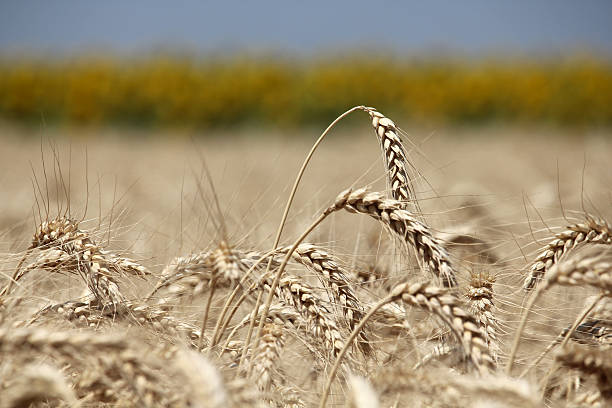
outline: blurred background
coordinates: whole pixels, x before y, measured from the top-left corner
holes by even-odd
[[[356,104],[376,107],[405,130],[404,140],[417,173],[418,196],[431,224],[442,230],[472,224],[470,232],[510,247],[508,257],[516,257],[516,241],[533,244],[533,233],[549,234],[548,225],[564,225],[562,209],[604,214],[610,203],[612,137],[612,2],[604,0],[462,1],[218,1],[116,1],[25,0],[0,1],[0,240],[8,250],[25,247],[44,203],[51,203],[51,217],[70,203],[72,212],[86,211],[93,228],[114,228],[110,244],[161,264],[188,248],[200,250],[216,235],[207,222],[213,209],[212,193],[203,180],[202,157],[207,161],[233,241],[249,240],[255,247],[268,248],[298,166],[322,130],[337,116]],[[369,118],[357,112],[336,128],[314,157],[300,186],[286,235],[299,234],[315,214],[346,187],[370,185],[377,191],[385,188],[380,152]],[[354,234],[323,229],[312,241],[353,249]]]
[[[523,124],[593,127],[612,125],[612,3],[605,1],[538,0],[527,2],[477,1],[331,1],[183,1],[176,5],[163,1],[113,1],[97,2],[30,0],[0,3],[0,117],[3,122],[30,125],[88,125],[133,128],[176,128],[199,129],[251,127],[294,128],[325,125],[352,105],[366,104],[410,124],[440,125]]]

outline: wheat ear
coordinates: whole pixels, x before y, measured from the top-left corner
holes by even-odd
[[[407,243],[415,248],[424,264],[440,279],[445,287],[457,286],[456,276],[451,264],[449,255],[442,242],[432,234],[430,228],[417,219],[413,214],[403,208],[401,202],[396,200],[386,199],[380,193],[370,192],[363,188],[356,190],[346,190],[337,197],[334,205],[330,207],[327,211],[336,211],[344,209],[350,212],[368,215],[378,220]]]
[[[295,278],[282,278],[279,284],[275,295],[285,303],[292,306],[301,314],[311,327],[315,338],[320,339],[327,345],[328,350],[332,356],[336,356],[344,345],[343,337],[336,323],[334,316],[324,304],[322,300],[313,292],[311,288]],[[268,282],[265,285],[269,291],[272,283]]]
[[[516,331],[512,348],[506,369],[507,373],[510,374],[518,348],[521,334],[524,329],[528,316],[534,304],[541,294],[553,285],[563,285],[567,286],[586,285],[601,289],[604,297],[610,295],[612,288],[612,262],[610,262],[610,251],[599,252],[600,248],[594,247],[590,253],[589,252],[555,265],[551,268],[543,281],[534,292],[528,302],[522,314],[522,318]]]
[[[56,219],[42,223],[34,234],[31,245],[27,250],[40,249],[41,253],[36,261],[24,269],[9,285],[22,277],[31,270],[38,268],[54,271],[61,270],[80,275],[90,290],[101,302],[117,304],[126,300],[119,290],[117,283],[117,277],[126,274],[146,275],[148,271],[143,267],[132,261],[106,251],[93,240],[87,231],[79,229],[78,222],[65,217],[61,217]],[[7,293],[9,289],[7,287],[3,293]]]
[[[350,408],[378,408],[380,405],[376,394],[372,386],[365,378],[354,375],[349,375],[348,381],[350,392],[347,406]]]
[[[559,233],[542,249],[530,268],[530,272],[524,283],[524,289],[528,291],[533,289],[551,267],[559,262],[561,258],[577,247],[586,244],[612,244],[612,228],[605,220],[592,217],[587,215],[586,222],[569,226],[563,231]]]
[[[348,338],[345,345],[339,353],[329,375],[320,401],[319,408],[324,408],[334,379],[342,360],[349,346],[366,323],[383,305],[396,300],[401,300],[407,304],[427,310],[436,315],[448,326],[461,344],[465,354],[479,372],[484,374],[490,372],[494,368],[494,363],[489,351],[481,329],[474,317],[460,307],[460,300],[446,289],[435,287],[427,283],[404,283],[395,287],[390,294],[375,304],[364,317]]]
[[[268,393],[273,385],[274,368],[280,360],[281,351],[284,345],[282,326],[272,323],[268,323],[264,325],[264,329],[259,347],[254,352],[254,373],[257,385],[261,392]]]
[[[373,108],[367,108],[365,109],[372,119],[372,124],[379,139],[384,159],[385,166],[388,172],[387,179],[391,188],[391,195],[393,199],[404,202],[404,204],[411,203],[414,209],[420,212],[411,180],[408,174],[407,168],[410,164],[399,134],[399,132],[394,122]]]
[[[46,401],[62,401],[69,407],[79,407],[76,395],[67,382],[62,372],[58,369],[49,365],[44,364],[30,364],[24,367],[19,367],[19,376],[14,384],[3,390],[3,393],[6,397],[4,404],[0,405],[4,408],[23,408],[33,406],[37,406]]]
[[[564,366],[570,368],[577,369],[586,374],[594,376],[597,380],[599,391],[601,395],[608,403],[612,402],[612,349],[609,347],[596,348],[581,346],[574,344],[565,346],[556,356],[555,360]]]
[[[47,330],[39,328],[0,328],[0,352],[5,353],[28,350],[49,354],[59,353],[65,356],[72,357],[81,353],[95,353],[106,350],[109,351],[123,351],[127,346],[125,340],[116,336],[104,336],[97,333],[77,332],[51,332]]]
[[[500,324],[495,312],[493,285],[496,279],[487,272],[477,273],[472,271],[470,283],[467,288],[465,295],[466,296],[470,312],[477,320],[482,328],[484,337],[488,345],[494,359],[497,360],[497,357],[501,350],[497,336],[500,329]]]

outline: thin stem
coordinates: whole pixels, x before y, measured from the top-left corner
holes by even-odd
[[[202,324],[201,334],[198,349],[202,351],[204,344],[204,336],[208,319],[210,307],[215,293],[216,283],[216,279],[213,279],[211,283],[211,288],[209,297],[208,297],[204,313]]]
[[[237,375],[241,374],[241,368],[243,367],[246,356],[248,350],[248,346],[250,342],[255,324],[256,318],[256,312],[259,306],[256,306],[250,322],[247,334],[240,361],[238,366]],[[260,291],[258,295],[256,305],[259,305],[261,301],[263,295],[263,291]]]
[[[546,354],[559,344],[558,340],[563,336],[563,340],[560,344],[561,348],[565,346],[571,336],[586,317],[601,300],[605,297],[607,293],[603,292],[591,303],[575,321],[569,330],[564,336],[562,334],[549,345],[528,368],[524,370],[518,378],[522,378],[544,358]]]
[[[315,229],[333,210],[328,209],[317,218],[302,234],[295,242],[285,256],[276,274],[265,303],[258,327],[258,334],[254,342],[253,350],[258,348],[260,340],[264,323],[267,317],[274,293],[278,286],[283,272],[297,247],[298,247],[311,231]],[[253,366],[252,362],[249,366],[249,374]],[[258,310],[259,304],[256,305],[254,310]],[[246,350],[248,343],[244,345]]]
[[[256,286],[255,284],[249,288],[247,292],[243,293],[234,306],[228,317],[221,328],[220,333],[218,337],[215,342],[215,345],[219,343],[223,334],[229,325],[229,324],[236,313],[241,304],[247,299],[248,296]]]
[[[562,349],[566,345],[570,337],[586,317],[601,300],[605,297],[610,295],[603,291],[596,299],[594,299],[590,306],[583,311],[583,312],[576,320],[564,338],[560,346]]]
[[[536,289],[532,296],[529,300],[523,313],[522,318],[518,327],[514,338],[512,347],[508,362],[506,368],[506,374],[510,375],[512,370],[514,361],[517,353],[522,333],[526,324],[527,319],[532,307],[539,296],[547,285],[543,284]]]
[[[277,249],[279,244],[281,235],[288,216],[289,211],[297,190],[297,188],[302,178],[306,168],[317,148],[333,127],[339,122],[354,111],[367,109],[361,105],[352,108],[342,114],[333,121],[324,131],[313,145],[302,165],[298,173],[291,191],[280,223],[278,228],[273,246],[273,250]],[[269,308],[269,302],[267,302],[267,307],[265,307],[261,322],[265,321]],[[263,323],[260,323],[258,334],[256,338],[256,344],[258,345],[261,334],[261,328],[263,327]],[[266,268],[264,275],[268,275],[272,263],[272,259],[270,259]],[[260,303],[258,298],[258,301],[255,305],[255,310],[258,310]],[[248,345],[247,341],[244,346],[246,351]],[[276,276],[280,277],[280,273]],[[275,285],[272,289],[276,289]],[[278,284],[277,280],[274,281]],[[271,301],[270,297],[267,298]],[[250,337],[248,339],[250,342]]]
[[[264,260],[273,255],[278,251],[276,249],[265,254],[256,261],[243,276],[238,284],[234,289],[226,301],[219,317],[216,324],[214,333],[212,339],[211,347],[216,345],[221,336],[221,334],[229,322],[226,322],[222,329],[222,321],[224,318],[231,303],[235,298],[238,292],[242,286],[244,282],[250,275]],[[249,289],[249,293],[252,289],[253,285]]]
[[[393,300],[393,295],[389,295],[381,300],[372,307],[353,330],[347,339],[342,349],[339,353],[331,370],[320,401],[319,408],[324,408],[333,382],[339,368],[342,359],[348,350],[354,340],[361,331],[367,322],[374,314],[377,311],[383,306]]]

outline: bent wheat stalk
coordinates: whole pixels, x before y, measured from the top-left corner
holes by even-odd
[[[390,180],[390,185],[397,187],[397,194],[403,194],[402,188],[407,189],[410,184],[405,170],[403,149],[399,149],[401,142],[395,133],[396,128],[392,121],[388,120],[381,120],[385,117],[374,109],[360,105],[350,109],[336,118],[325,130],[313,145],[302,165],[297,175],[291,191],[278,228],[272,250],[278,248],[281,236],[288,214],[299,184],[307,166],[317,148],[333,127],[344,118],[355,111],[360,110],[368,112],[371,116],[378,135],[383,141],[383,136],[393,142],[388,143],[388,147],[393,146],[392,152],[396,155],[392,156],[385,155],[386,158],[391,157],[393,165],[396,170],[388,173],[395,175],[395,179]],[[284,261],[278,271],[272,286],[272,290],[265,302],[263,315],[266,316],[272,300],[272,293],[275,289],[286,265],[286,261]],[[297,242],[296,246],[305,239],[306,235],[320,223],[328,214],[324,214],[305,233]],[[258,327],[258,334],[255,340],[255,348],[258,346],[264,319],[263,318]],[[265,275],[269,273],[272,260],[270,259],[266,268]],[[251,333],[250,330],[245,343],[246,348],[250,342]],[[289,257],[296,248],[292,247],[288,255]],[[254,309],[258,308],[260,304],[258,300]],[[382,142],[383,150],[385,150],[385,144]],[[403,173],[399,168],[401,162]],[[397,153],[401,151],[401,157]]]

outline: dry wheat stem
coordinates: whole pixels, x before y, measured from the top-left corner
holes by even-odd
[[[319,405],[319,408],[324,408],[333,382],[341,363],[342,359],[348,350],[350,344],[354,341],[358,334],[363,328],[369,319],[384,305],[392,301],[394,298],[394,294],[390,294],[372,306],[356,327],[353,330],[347,339],[344,346],[337,355],[334,364],[331,369],[324,389],[321,398]]]
[[[283,215],[276,234],[272,250],[276,250],[279,245],[281,236],[288,214],[299,184],[306,168],[317,148],[332,128],[341,120],[356,110],[364,110],[365,106],[356,106],[343,113],[328,126],[313,145],[302,165],[297,175],[284,210]],[[277,286],[289,256],[290,256],[296,248],[292,248],[290,252],[283,262],[277,273],[271,291],[266,300],[263,314],[264,318],[262,319],[258,328],[258,332],[255,341],[255,349],[258,346],[264,321],[269,309],[272,299],[273,293]],[[267,265],[264,275],[268,275],[272,263],[272,259],[270,259]],[[251,331],[249,330],[245,344],[245,351],[250,342]],[[260,299],[258,298],[254,309],[257,310],[260,304]],[[314,230],[318,222],[312,227]],[[294,245],[298,246],[301,240]],[[319,222],[323,220],[322,218]],[[304,235],[303,240],[306,235]]]
[[[216,279],[212,278],[211,287],[208,298],[206,304],[202,321],[202,324],[200,340],[197,348],[201,351],[204,346],[204,336],[206,329],[206,327],[208,320],[209,313],[212,301],[215,293],[216,283]]]

